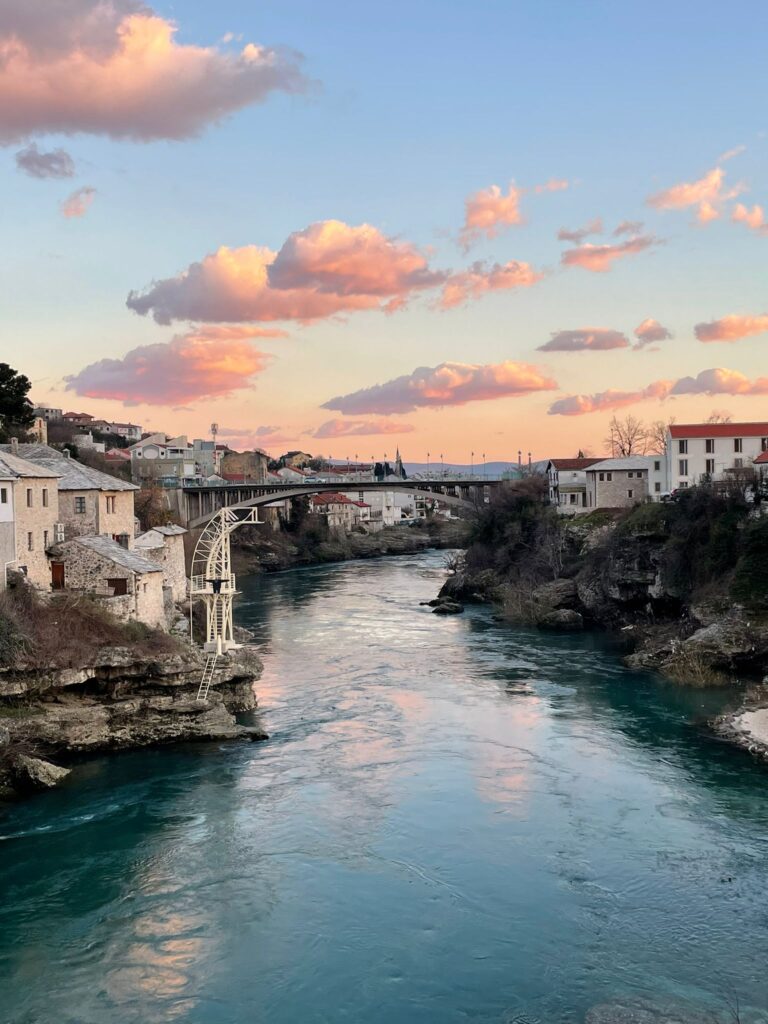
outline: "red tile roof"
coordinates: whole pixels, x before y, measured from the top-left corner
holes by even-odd
[[[670,434],[673,439],[680,438],[701,438],[768,437],[768,422],[754,422],[750,423],[709,423],[687,424],[670,424]]]
[[[338,493],[324,493],[313,496],[312,500],[313,504],[328,504],[332,503],[337,504],[352,504],[349,498],[342,494]]]
[[[599,462],[604,460],[604,457],[595,458],[587,457],[579,458],[566,458],[550,459],[551,463],[558,471],[563,470],[582,470]]]
[[[768,464],[768,451],[764,451],[753,460],[755,464]]]

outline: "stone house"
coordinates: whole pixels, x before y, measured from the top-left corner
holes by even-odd
[[[163,587],[163,572],[161,566],[134,551],[127,550],[108,536],[81,536],[54,546],[51,552],[54,589],[64,589],[82,592],[101,599],[113,614],[124,620],[134,619],[153,627],[163,627],[166,622]]]
[[[59,520],[57,472],[51,468],[37,465],[17,455],[19,444],[0,445],[0,472],[6,481],[0,487],[7,488],[7,508],[4,514],[14,525],[13,557],[4,560],[15,564],[4,569],[12,568],[25,573],[32,585],[47,590],[50,586],[50,572],[46,552],[49,547],[62,536]],[[3,572],[3,587],[6,573]]]
[[[573,458],[560,458],[550,459],[545,468],[549,487],[549,501],[560,513],[573,514],[587,510],[587,479],[586,472],[588,468],[603,460],[598,458],[580,456]]]
[[[649,458],[644,456],[608,459],[596,463],[586,469],[587,485],[587,510],[599,508],[626,508],[649,500]]]
[[[77,536],[98,535],[109,536],[128,548],[132,547],[135,529],[134,494],[138,489],[134,484],[99,471],[68,457],[68,453],[59,451],[46,445],[18,444],[15,449],[20,456],[39,467],[53,471],[58,478],[58,519],[63,524],[65,539],[69,540]],[[8,450],[8,446],[0,445],[0,452]]]
[[[223,452],[220,464],[220,474],[226,480],[232,482],[248,481],[265,482],[267,478],[268,457],[265,452],[256,449],[252,451],[238,452],[227,450]]]
[[[161,567],[163,574],[163,585],[169,592],[174,602],[179,602],[185,599],[187,592],[187,581],[184,537],[188,531],[180,526],[172,524],[156,527],[136,537],[135,550],[146,559],[154,562]]]

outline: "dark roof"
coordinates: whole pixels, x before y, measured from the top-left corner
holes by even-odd
[[[15,453],[21,458],[38,466],[51,471],[49,475],[59,476],[58,490],[135,491],[139,489],[136,485],[101,472],[71,458],[65,458],[62,453],[45,444],[19,444]],[[11,446],[2,444],[0,450],[3,454],[11,452]]]
[[[110,537],[102,536],[84,536],[75,538],[68,543],[87,547],[121,567],[140,574],[151,572],[162,572],[161,567],[140,555],[123,547]]]
[[[582,458],[559,458],[551,459],[550,462],[556,470],[582,470],[603,460],[602,458],[580,457]]]

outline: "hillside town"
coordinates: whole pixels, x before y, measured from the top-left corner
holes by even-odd
[[[236,505],[268,490],[276,496],[262,510],[267,527],[279,531],[292,520],[298,495],[306,496],[308,513],[318,518],[329,535],[372,533],[432,518],[458,515],[450,500],[472,488],[476,501],[490,502],[491,481],[478,473],[444,480],[435,472],[410,475],[398,449],[393,463],[338,462],[291,450],[274,459],[261,449],[238,451],[212,440],[143,432],[139,424],[100,420],[87,413],[29,406],[26,426],[0,445],[0,589],[19,576],[41,592],[80,592],[105,603],[118,618],[165,629],[178,619],[178,604],[186,598],[191,497],[196,496],[196,511]],[[587,515],[598,510],[625,509],[648,502],[673,501],[682,490],[705,483],[721,489],[740,488],[758,505],[768,486],[768,423],[716,422],[667,425],[660,451],[646,454],[638,435],[608,458],[584,456],[537,459],[509,474],[510,480],[540,473],[546,480],[549,503],[564,515]],[[140,513],[149,506],[153,509],[151,521]]]

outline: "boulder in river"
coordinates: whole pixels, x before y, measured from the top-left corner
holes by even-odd
[[[459,602],[448,599],[441,599],[433,608],[433,614],[446,615],[461,614],[464,610],[464,606],[459,603]]]
[[[561,631],[578,631],[584,629],[584,621],[582,615],[577,611],[570,609],[563,608],[549,612],[541,617],[537,623],[539,627],[546,629]]]
[[[70,774],[70,770],[55,765],[48,761],[38,757],[22,754],[14,758],[11,768],[11,773],[15,789],[21,792],[50,789],[55,787]]]

